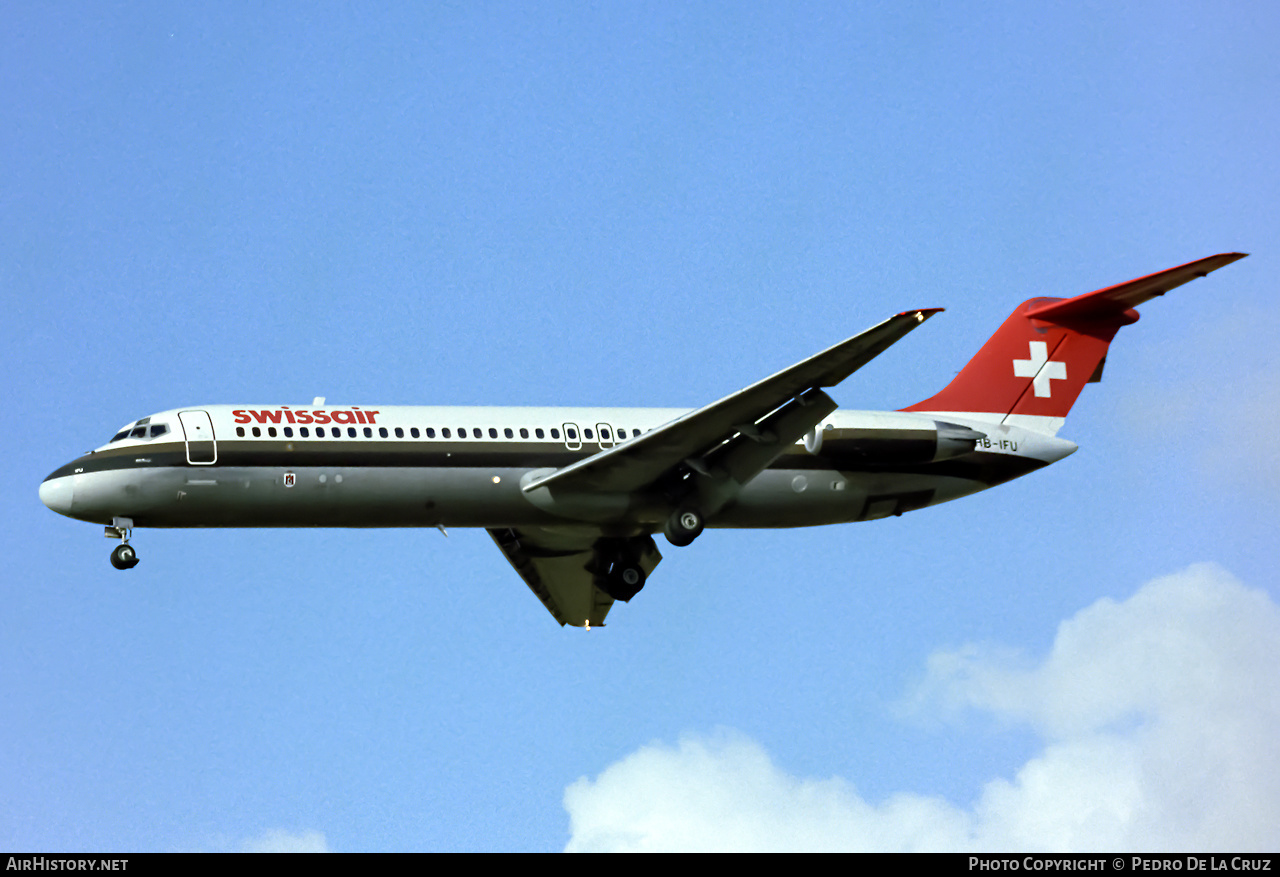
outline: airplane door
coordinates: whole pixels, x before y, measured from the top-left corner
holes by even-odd
[[[185,411],[178,414],[185,435],[187,460],[190,465],[211,465],[217,461],[216,441],[210,417],[206,411]]]
[[[597,423],[596,427],[599,445],[602,449],[610,447],[615,443],[614,431],[610,424],[606,423]]]
[[[564,438],[567,449],[572,450],[579,450],[582,446],[582,442],[580,432],[576,423],[563,423]]]

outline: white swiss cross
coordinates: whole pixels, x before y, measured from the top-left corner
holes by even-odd
[[[1046,342],[1030,341],[1029,360],[1013,360],[1014,373],[1016,377],[1033,378],[1034,395],[1038,397],[1051,397],[1051,379],[1064,379],[1068,376],[1065,363],[1058,361],[1049,361]]]

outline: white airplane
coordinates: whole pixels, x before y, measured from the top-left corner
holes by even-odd
[[[933,397],[895,412],[841,411],[822,388],[833,387],[941,309],[904,312],[785,370],[697,410],[615,408],[329,406],[319,397],[310,405],[214,405],[169,410],[125,425],[106,444],[53,471],[39,487],[42,502],[61,515],[106,525],[106,536],[120,540],[110,559],[119,570],[139,561],[129,538],[138,527],[484,527],[522,578],[561,625],[600,626],[615,600],[629,601],[662,559],[652,535],[661,530],[672,545],[688,546],[708,527],[774,528],[853,522],[898,515],[995,486],[1062,459],[1078,446],[1055,436],[1085,383],[1099,381],[1109,343],[1120,328],[1139,319],[1132,307],[1246,256],[1226,252],[1074,298],[1033,298],[1020,305],[958,375]]]

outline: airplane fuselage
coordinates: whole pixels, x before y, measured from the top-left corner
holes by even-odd
[[[548,527],[590,524],[623,534],[658,530],[672,509],[661,491],[614,493],[522,489],[537,473],[553,471],[635,438],[687,413],[680,409],[594,408],[217,406],[165,411],[126,427],[113,441],[61,467],[48,477],[40,492],[50,506],[71,517],[104,524],[126,517],[139,527]],[[835,411],[821,424],[821,444],[798,442],[742,488],[735,501],[707,520],[707,527],[794,527],[874,519],[960,497],[1035,470],[1076,450],[1073,443],[1025,429],[957,417],[946,420],[897,412]],[[948,428],[977,430],[983,439],[947,443]]]

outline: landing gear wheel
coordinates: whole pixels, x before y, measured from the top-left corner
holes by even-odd
[[[112,551],[110,558],[111,564],[117,569],[123,570],[132,568],[138,564],[139,559],[135,551],[130,544],[125,543],[118,546]]]
[[[614,556],[606,562],[602,570],[595,575],[594,581],[595,585],[615,600],[628,601],[638,593],[644,586],[647,576],[639,561],[629,554]]]
[[[685,507],[675,511],[668,520],[664,528],[664,534],[670,543],[678,547],[683,547],[692,543],[702,531],[705,524],[702,514],[696,509],[692,507]]]
[[[628,558],[616,561],[605,575],[605,591],[616,600],[628,601],[643,588],[646,578],[645,572],[638,562]]]
[[[593,546],[591,560],[583,567],[591,573],[594,586],[614,600],[629,601],[645,586],[649,572],[662,560],[652,537],[647,532],[628,536],[611,536],[599,538]]]

